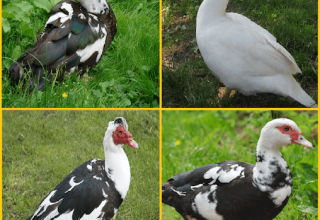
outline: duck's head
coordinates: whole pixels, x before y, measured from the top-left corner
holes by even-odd
[[[114,121],[110,121],[108,125],[107,131],[106,131],[104,139],[104,148],[110,150],[116,150],[124,145],[127,145],[133,148],[138,149],[139,145],[134,141],[131,134],[128,130],[128,125],[126,121],[123,117],[117,117]]]
[[[89,12],[97,14],[107,14],[109,10],[109,6],[107,1],[105,0],[80,0],[81,5],[89,11]]]
[[[265,125],[261,131],[261,135],[258,143],[258,147],[261,149],[278,149],[282,146],[286,146],[292,144],[296,144],[311,148],[314,148],[313,144],[304,138],[300,130],[295,122],[289,119],[283,118],[278,118],[280,119],[275,119],[269,122]]]

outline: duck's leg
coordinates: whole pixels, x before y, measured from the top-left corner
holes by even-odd
[[[187,216],[187,220],[197,220],[197,219],[192,217],[188,215]]]
[[[218,90],[218,99],[221,100],[221,99],[226,97],[228,98],[233,96],[236,92],[236,90],[230,90],[226,87],[220,87]]]

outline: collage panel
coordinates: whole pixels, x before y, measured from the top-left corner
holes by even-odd
[[[195,219],[222,219],[226,220],[271,219],[285,220],[292,219],[318,219],[318,127],[318,111],[295,111],[291,110],[275,111],[220,111],[195,110],[193,111],[163,111],[162,116],[162,220]]]
[[[2,179],[3,205],[2,209],[3,219],[93,219],[110,219],[116,213],[113,219],[159,219],[159,111],[33,111],[3,111],[2,128]]]
[[[257,0],[200,0],[162,0],[162,86],[163,107],[168,108],[192,107],[201,108],[205,107],[216,108],[232,107],[237,108],[294,107],[298,108],[305,107],[317,108],[318,94],[318,2],[314,0],[309,1],[291,0],[273,0],[269,1]]]
[[[134,0],[130,1],[118,0],[59,0],[3,0],[2,16],[3,20],[2,57],[2,107],[7,108],[124,108],[159,108],[159,0]]]

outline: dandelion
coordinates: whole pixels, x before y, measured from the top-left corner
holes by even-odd
[[[180,145],[180,141],[178,139],[175,143],[176,145]]]
[[[64,97],[64,98],[68,96],[65,92],[64,94],[63,92],[62,97]]]

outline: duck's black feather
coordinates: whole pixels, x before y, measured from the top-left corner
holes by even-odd
[[[98,160],[94,159],[86,162],[77,168],[70,174],[59,184],[48,195],[40,204],[33,215],[26,220],[54,219],[60,216],[73,212],[71,220],[80,220],[85,215],[89,215],[93,212],[104,202],[107,201],[98,211],[103,220],[107,220],[111,219],[123,201],[120,194],[116,189],[113,181],[108,176],[105,170],[105,165],[103,160]],[[79,185],[73,187],[70,185],[70,181]],[[56,213],[53,218],[53,213]],[[52,218],[48,218],[49,215]]]

